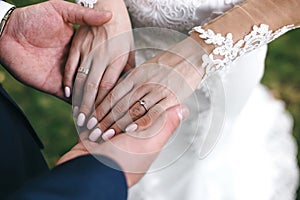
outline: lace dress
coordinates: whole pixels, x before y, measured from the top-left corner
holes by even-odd
[[[185,103],[189,106],[191,113],[189,117],[178,129],[157,160],[142,180],[129,191],[129,199],[134,200],[150,199],[161,200],[193,200],[197,199],[226,200],[254,199],[259,200],[277,199],[284,200],[294,199],[298,181],[298,170],[296,159],[297,148],[291,135],[292,121],[290,116],[285,110],[283,102],[274,99],[264,87],[259,84],[264,72],[264,63],[267,47],[264,46],[240,58],[231,64],[228,70],[216,73],[207,79],[197,91]],[[229,9],[241,1],[233,0],[125,0],[134,27],[162,27],[186,33],[195,26],[204,24]],[[163,49],[182,39],[180,34],[174,33],[175,37],[170,37],[170,33],[158,32],[146,29],[135,33],[137,47],[155,47]],[[138,64],[158,53],[154,48],[145,48],[136,55]]]

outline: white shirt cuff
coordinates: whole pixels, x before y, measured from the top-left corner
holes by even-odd
[[[0,1],[0,23],[4,17],[9,10],[14,7],[15,7],[15,6],[6,2],[2,1]]]

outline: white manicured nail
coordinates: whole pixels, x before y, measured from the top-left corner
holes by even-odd
[[[99,128],[95,128],[97,129],[93,130],[89,136],[89,140],[94,142],[98,140],[102,133],[102,132]]]
[[[73,109],[73,116],[76,117],[77,117],[79,111],[79,107],[77,106],[76,105]]]
[[[113,129],[109,129],[109,130],[104,133],[103,132],[102,138],[105,142],[106,141],[112,138],[115,134],[115,130]]]
[[[70,87],[65,87],[64,91],[65,93],[65,97],[69,98],[71,95],[71,91]]]
[[[77,121],[77,125],[81,127],[84,125],[85,119],[85,115],[82,113],[81,112],[78,116]]]
[[[134,123],[129,125],[128,125],[125,130],[125,132],[133,132],[137,130],[138,126],[138,125]]]
[[[90,119],[87,124],[87,128],[90,130],[94,128],[98,122],[98,120],[94,117]]]

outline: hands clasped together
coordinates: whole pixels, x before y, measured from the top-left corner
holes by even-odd
[[[139,67],[135,68],[133,36],[130,19],[124,2],[120,0],[109,2],[100,0],[95,4],[93,9],[58,0],[53,0],[27,7],[16,9],[11,16],[1,40],[1,55],[13,55],[17,53],[19,57],[5,56],[1,57],[2,64],[18,79],[30,86],[68,101],[73,100],[73,112],[81,131],[88,130],[89,138],[92,142],[107,140],[122,132],[140,132],[150,127],[166,111],[170,108],[180,104],[195,90],[202,78],[203,72],[194,66],[200,66],[201,62],[199,45],[190,38],[184,40],[173,47],[148,60]],[[73,24],[80,24],[79,28],[74,28]]]
[[[188,112],[186,107],[178,105],[196,86],[195,82],[184,82],[184,75],[196,78],[201,75],[193,70],[187,70],[188,64],[179,55],[173,62],[177,67],[172,68],[166,63],[172,54],[162,54],[148,61],[140,67],[131,71],[126,78],[119,78],[134,66],[133,51],[133,39],[130,21],[123,1],[105,2],[98,1],[94,9],[86,8],[67,2],[59,0],[52,0],[39,4],[15,9],[8,20],[0,40],[0,58],[1,62],[11,74],[24,83],[39,90],[56,96],[67,101],[72,97],[78,126],[88,126],[80,135],[81,141],[58,162],[62,163],[84,154],[100,154],[105,155],[117,161],[125,171],[134,172],[138,169],[139,175],[128,173],[126,174],[129,187],[135,183],[146,171],[163,146],[178,126],[181,120],[187,118]],[[114,138],[108,143],[97,144],[94,141],[107,140],[117,133],[125,132],[126,129],[132,135],[122,134]],[[149,154],[149,156],[137,158],[130,155]],[[79,28],[75,29],[73,24],[80,24]],[[188,91],[184,88],[193,88]],[[95,104],[97,109],[93,110]],[[136,165],[131,165],[134,161]]]
[[[202,65],[198,55],[200,51],[198,45],[191,39],[186,39],[170,49],[148,60],[140,66],[134,69],[124,78],[120,78],[118,82],[109,92],[105,97],[101,96],[101,88],[88,79],[95,76],[90,71],[88,74],[82,73],[77,73],[81,78],[86,79],[85,83],[75,83],[73,102],[78,127],[84,127],[90,131],[89,140],[94,141],[108,140],[115,135],[124,132],[142,131],[150,127],[167,109],[180,104],[196,89],[203,75],[196,66]],[[99,74],[100,68],[95,68],[94,72]],[[113,44],[113,40],[107,42]],[[96,88],[90,88],[91,85]],[[94,81],[99,83],[99,80]],[[114,40],[119,41],[119,39]]]
[[[162,52],[145,62],[140,66],[134,69],[134,51],[133,36],[130,19],[123,0],[106,1],[106,0],[91,1],[93,9],[83,7],[67,2],[59,0],[51,0],[43,3],[16,9],[5,16],[10,18],[1,21],[0,33],[0,61],[12,75],[25,84],[68,101],[72,99],[74,115],[81,134],[79,143],[59,160],[60,164],[76,157],[88,154],[101,154],[109,157],[116,161],[122,168],[127,179],[128,186],[132,186],[147,170],[163,146],[168,140],[181,121],[187,117],[188,111],[186,107],[180,105],[198,86],[206,71],[202,66],[202,56],[212,52],[216,54],[216,60],[220,61],[226,56],[232,61],[238,56],[231,33],[226,35],[227,41],[219,34],[215,35],[211,28],[219,32],[230,30],[236,30],[237,34],[236,40],[240,39],[247,30],[247,26],[236,26],[236,22],[244,21],[252,27],[253,20],[262,23],[269,22],[275,30],[284,25],[293,24],[289,28],[299,26],[299,3],[295,1],[289,1],[281,6],[294,12],[284,13],[282,20],[275,20],[279,12],[269,12],[280,9],[271,1],[266,1],[260,6],[273,7],[264,17],[264,12],[260,15],[255,11],[262,1],[248,1],[244,4],[231,10],[231,14],[226,14],[206,25],[207,31],[201,28],[168,50]],[[269,37],[271,32],[269,30],[266,35],[268,40],[264,39],[268,42],[277,37]],[[258,44],[266,44],[255,41],[249,51],[255,49]],[[214,48],[213,43],[218,44],[221,48]],[[79,28],[75,29],[73,24],[80,24]],[[280,31],[275,33],[284,33]]]

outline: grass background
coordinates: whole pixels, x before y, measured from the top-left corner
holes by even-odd
[[[56,160],[70,148],[76,141],[77,134],[71,114],[71,106],[59,100],[47,95],[24,86],[16,81],[0,66],[0,81],[24,111],[46,147],[43,151],[49,166],[53,166]],[[300,78],[299,74],[300,56],[300,29],[291,31],[270,44],[268,54],[266,61],[266,72],[262,82],[271,89],[275,97],[284,100],[288,109],[294,118],[295,123],[294,125],[293,134],[298,145],[300,144]],[[39,2],[39,0],[11,0],[10,2],[18,6],[23,6]],[[300,200],[300,192],[298,191],[298,199]],[[298,164],[300,159],[298,154]]]

